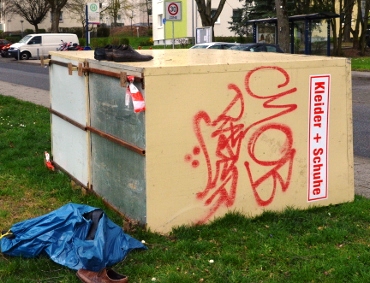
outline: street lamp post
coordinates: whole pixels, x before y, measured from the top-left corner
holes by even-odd
[[[23,38],[23,22],[25,21],[21,20],[20,19],[21,25],[21,35]]]

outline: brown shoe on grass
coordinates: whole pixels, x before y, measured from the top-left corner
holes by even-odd
[[[97,272],[81,269],[78,270],[76,275],[82,282],[87,283],[128,283],[128,277],[124,275],[122,275],[110,269],[105,268],[98,272]]]

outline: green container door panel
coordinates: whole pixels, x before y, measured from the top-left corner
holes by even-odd
[[[119,79],[95,74],[90,74],[89,84],[90,100],[90,107],[91,127],[95,128],[106,133],[114,136],[128,143],[140,148],[145,149],[145,112],[134,113],[133,105],[131,99],[128,100],[128,105],[126,105],[126,88],[121,86]],[[138,83],[136,87],[143,93]]]
[[[146,223],[146,200],[145,167],[145,156],[139,154],[106,139],[93,133],[91,137],[92,143],[92,164],[93,168],[92,177],[93,190],[126,215],[128,218],[136,220],[144,224]]]
[[[130,148],[123,145],[127,143],[135,148],[145,150],[145,112],[139,113],[134,113],[133,105],[130,98],[126,105],[126,88],[121,86],[119,79],[102,75],[94,74],[90,74],[89,81],[90,105],[90,126],[94,129],[91,131],[92,181],[93,190],[131,219],[136,220],[144,224],[146,223],[146,190],[145,167],[145,155]],[[108,134],[115,137],[119,142],[112,141],[101,135],[101,133]],[[136,85],[139,89],[140,85]]]

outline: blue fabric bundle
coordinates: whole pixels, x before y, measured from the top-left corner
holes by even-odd
[[[131,250],[136,249],[148,249],[141,242],[124,233],[123,229],[110,220],[102,210],[90,206],[77,204],[69,203],[56,210],[45,215],[17,223],[10,228],[11,234],[2,238],[0,244],[2,254],[14,256],[35,257],[44,252],[55,262],[72,269],[77,270],[81,268],[94,271],[98,271],[106,267],[110,267],[124,259]]]

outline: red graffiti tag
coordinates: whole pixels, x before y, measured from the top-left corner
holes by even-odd
[[[246,127],[241,121],[245,114],[245,103],[243,93],[237,85],[229,84],[228,89],[235,92],[235,96],[222,113],[213,120],[205,111],[198,112],[193,118],[194,131],[199,143],[199,147],[194,147],[193,155],[198,157],[202,151],[205,160],[208,174],[207,183],[204,190],[197,193],[197,198],[204,201],[205,205],[210,207],[208,212],[199,222],[203,223],[212,217],[222,204],[230,208],[234,203],[236,196],[239,171],[237,166],[240,156],[242,143],[247,134],[252,133],[248,143],[244,165],[249,178],[255,199],[258,205],[267,206],[273,201],[278,185],[281,186],[282,191],[286,191],[289,186],[292,173],[292,166],[295,153],[293,146],[293,134],[287,125],[269,122],[274,119],[292,112],[297,108],[297,104],[278,104],[278,99],[282,97],[297,91],[295,87],[283,91],[276,94],[257,93],[250,87],[254,75],[258,76],[259,72],[268,71],[276,72],[275,76],[282,75],[283,82],[277,86],[278,89],[287,87],[290,81],[288,73],[284,69],[273,66],[265,66],[249,71],[245,78],[245,89],[248,95],[258,100],[264,100],[263,107],[268,115]],[[278,131],[286,138],[280,149],[280,156],[273,160],[264,160],[256,155],[255,148],[259,141],[260,137],[272,131]],[[265,200],[258,191],[259,187],[269,180],[273,180],[270,196]],[[258,172],[253,173],[251,162],[255,165],[270,169],[257,178]],[[192,156],[189,154],[185,156],[185,161],[192,163],[193,169],[199,166],[199,160],[192,160]],[[288,166],[288,174],[284,177],[280,170]],[[209,133],[207,127],[213,128],[209,135],[206,139],[203,133]]]
[[[282,191],[286,191],[289,185],[291,179],[293,159],[296,151],[292,148],[293,144],[293,137],[290,128],[285,125],[269,123],[259,128],[252,136],[248,143],[248,152],[253,161],[262,166],[273,166],[270,170],[255,181],[250,166],[250,162],[245,162],[244,164],[246,168],[252,188],[257,203],[261,206],[267,206],[272,202],[276,191],[277,185],[280,184]],[[281,157],[276,160],[261,160],[256,157],[254,149],[259,137],[267,131],[272,129],[279,130],[286,136],[286,143],[281,148]],[[270,197],[266,200],[263,199],[258,192],[258,187],[271,177],[273,182],[273,183]],[[287,177],[284,179],[278,170],[288,163]]]

